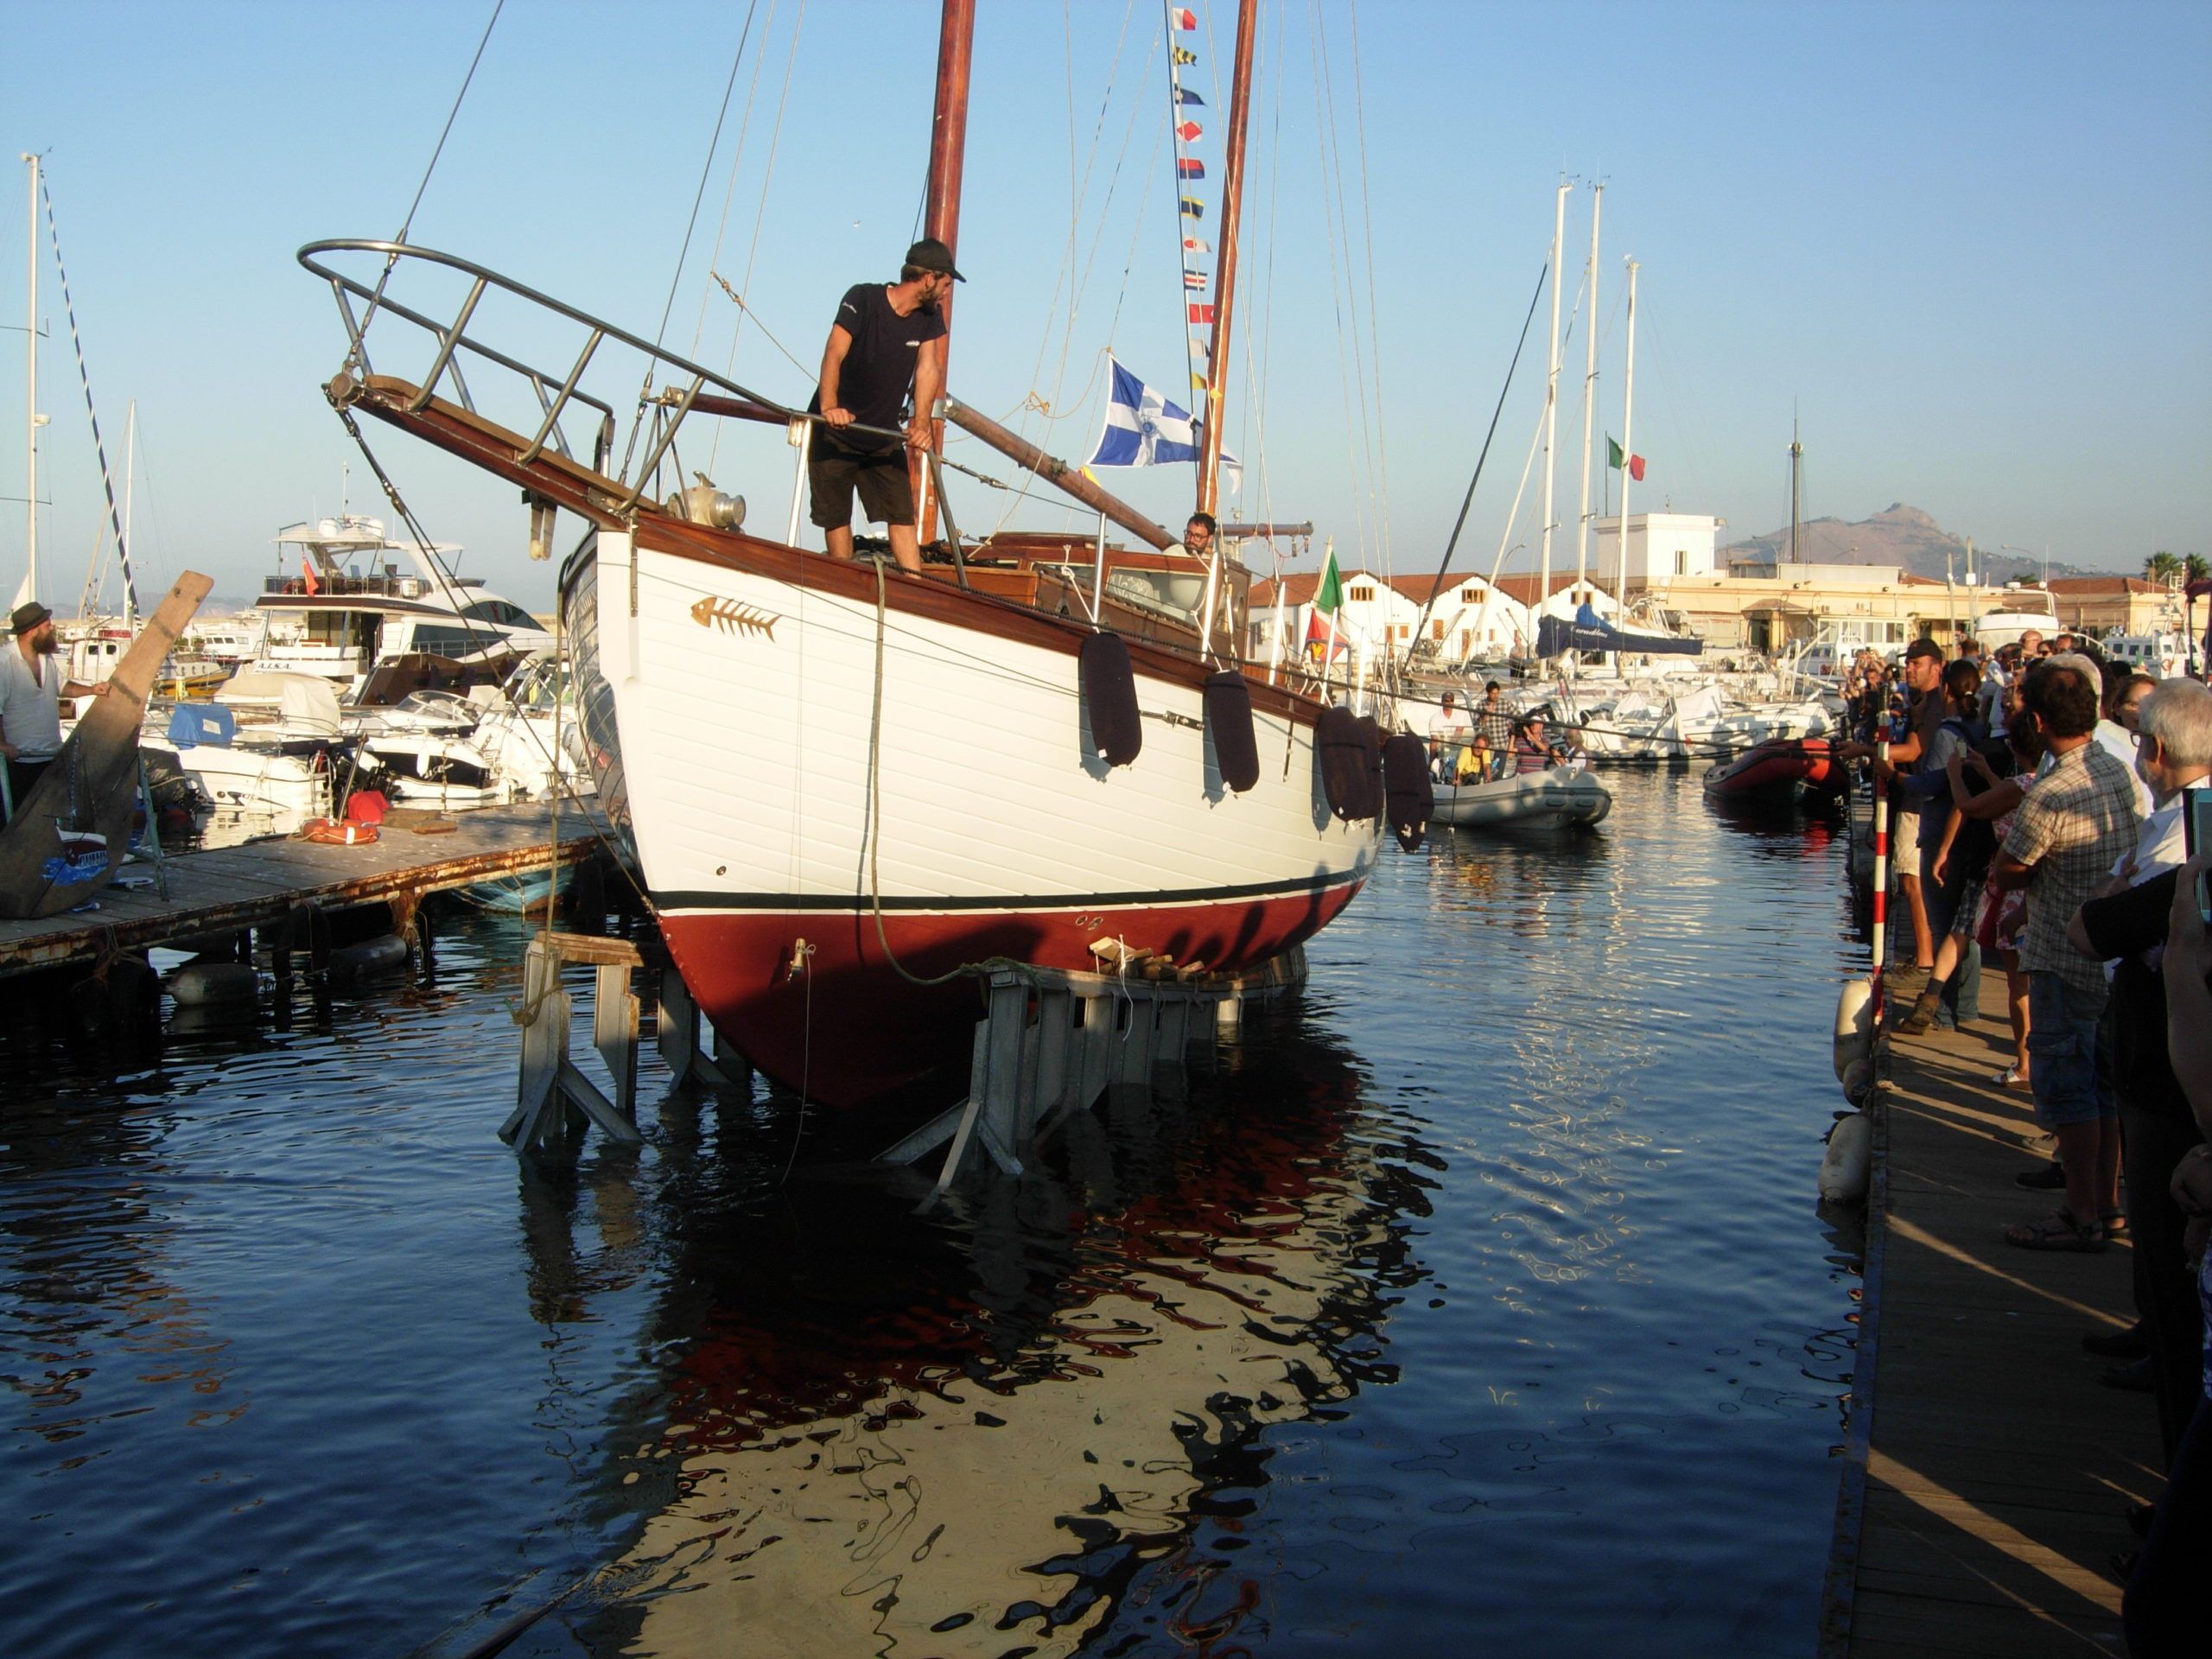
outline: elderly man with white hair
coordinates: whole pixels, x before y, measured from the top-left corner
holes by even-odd
[[[2183,817],[2191,794],[2212,782],[2212,688],[2176,677],[2159,683],[2140,704],[2135,770],[2157,800],[2132,852],[2117,864],[2106,893],[2083,904],[2068,927],[2068,940],[2082,956],[2107,961],[2113,982],[2109,1021],[2113,1079],[2123,1133],[2127,1227],[2133,1241],[2132,1272],[2139,1321],[2131,1346],[2140,1353],[2157,1404],[2166,1460],[2171,1463],[2202,1392],[2202,1308],[2183,1248],[2186,1218],[2168,1188],[2175,1167],[2203,1139],[2169,1058],[2163,955],[2177,869],[2184,859]],[[2124,1345],[2108,1338],[2089,1340],[2093,1351],[2111,1351]]]

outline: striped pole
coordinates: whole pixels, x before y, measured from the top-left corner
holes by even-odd
[[[1887,925],[1887,897],[1890,857],[1890,803],[1887,785],[1881,781],[1880,767],[1887,764],[1890,745],[1885,740],[1877,744],[1878,766],[1873,791],[1873,835],[1874,864],[1872,893],[1872,1020],[1878,1031],[1884,1009],[1885,983],[1884,975]]]

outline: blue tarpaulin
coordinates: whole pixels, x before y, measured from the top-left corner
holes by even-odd
[[[1584,605],[1572,623],[1551,615],[1539,619],[1536,648],[1538,657],[1555,657],[1569,651],[1593,651],[1641,654],[1699,654],[1702,650],[1702,639],[1620,631],[1599,619],[1587,605]]]

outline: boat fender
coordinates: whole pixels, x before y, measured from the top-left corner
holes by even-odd
[[[1836,1077],[1840,1081],[1853,1063],[1871,1054],[1873,1039],[1873,1009],[1872,981],[1859,977],[1847,982],[1841,988],[1834,1021],[1832,1063]]]
[[[1402,733],[1389,738],[1383,746],[1382,760],[1389,827],[1394,831],[1403,851],[1418,851],[1434,805],[1433,787],[1424,741],[1411,734]]]
[[[1224,781],[1234,792],[1246,792],[1256,784],[1259,774],[1259,757],[1249,685],[1241,673],[1230,669],[1209,676],[1203,689],[1206,730],[1213,746],[1215,759]]]
[[[1877,1074],[1873,1059],[1869,1057],[1854,1061],[1846,1069],[1841,1081],[1843,1092],[1847,1103],[1853,1108],[1863,1109],[1877,1088]]]
[[[1373,787],[1370,780],[1374,765],[1374,749],[1361,721],[1346,709],[1336,705],[1321,710],[1317,721],[1314,744],[1315,765],[1319,772],[1324,798],[1337,817],[1346,821],[1371,815],[1368,798]]]
[[[1863,1203],[1867,1194],[1871,1171],[1871,1121],[1862,1111],[1840,1116],[1830,1130],[1819,1177],[1819,1193],[1824,1203]]]
[[[1385,802],[1381,761],[1383,742],[1383,734],[1381,726],[1372,716],[1358,716],[1357,724],[1364,746],[1363,765],[1362,773],[1365,793],[1363,808],[1352,816],[1370,819],[1378,819],[1383,812]]]
[[[359,976],[402,966],[407,962],[408,951],[404,940],[396,935],[386,934],[334,950],[328,954],[327,972],[334,977]]]
[[[167,977],[166,988],[180,1007],[251,1001],[258,993],[258,979],[254,969],[242,963],[210,961],[192,963],[175,969]]]
[[[1103,629],[1086,637],[1078,651],[1082,715],[1087,721],[1091,752],[1116,767],[1132,765],[1141,750],[1141,725],[1130,660],[1126,644],[1119,635]]]

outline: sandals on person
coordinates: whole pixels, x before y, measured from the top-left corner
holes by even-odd
[[[1991,1082],[2000,1086],[2024,1090],[2029,1090],[2031,1085],[2018,1066],[2015,1065],[1992,1074],[1990,1077]]]
[[[2129,1231],[2128,1220],[2123,1210],[2100,1211],[2099,1221],[2107,1241],[2127,1237]]]
[[[2006,1243],[2016,1247],[2033,1250],[2066,1252],[2096,1252],[2103,1250],[2107,1235],[2101,1222],[2080,1223],[2063,1207],[2052,1215],[2031,1222],[2017,1224],[2005,1227],[2003,1236]]]

